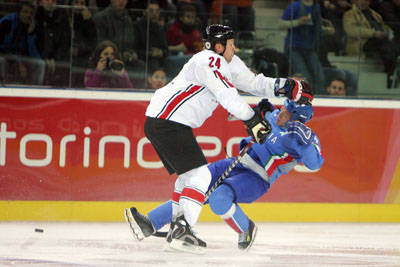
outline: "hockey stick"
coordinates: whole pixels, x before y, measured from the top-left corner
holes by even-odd
[[[214,184],[207,192],[205,195],[204,203],[205,202],[206,202],[211,194],[212,193],[216,190],[216,189],[227,177],[232,170],[232,169],[236,167],[236,166],[247,152],[250,148],[253,145],[254,141],[252,138],[249,143],[241,150],[239,154],[236,158],[232,163],[218,179]]]
[[[218,179],[214,184],[207,192],[205,195],[204,202],[206,202],[211,194],[215,191],[218,186],[226,179],[229,174],[236,166],[248,151],[255,141],[252,138],[249,143],[242,149],[237,157],[225,171]],[[158,231],[152,234],[152,235],[156,237],[166,237],[168,232],[158,232]]]

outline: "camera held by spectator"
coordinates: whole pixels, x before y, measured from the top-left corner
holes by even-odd
[[[124,63],[119,60],[114,59],[107,57],[106,60],[106,69],[111,70],[117,71],[121,71],[124,67]]]

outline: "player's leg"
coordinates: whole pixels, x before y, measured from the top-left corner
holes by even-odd
[[[211,179],[211,175],[206,167],[207,161],[190,127],[175,122],[148,118],[145,125],[145,131],[146,135],[152,143],[163,162],[167,166],[179,175],[178,180],[175,184],[175,188],[172,197],[174,203],[172,211],[175,217],[171,223],[171,229],[166,241],[171,241],[171,246],[177,245],[176,249],[180,249],[184,250],[191,249],[204,249],[206,246],[205,242],[196,237],[192,230],[192,228],[197,221],[202,208],[205,192],[209,185]],[[178,215],[182,212],[183,216]]]
[[[207,244],[197,237],[193,232],[193,228],[197,221],[201,212],[206,191],[209,186],[211,179],[211,174],[206,165],[204,165],[179,175],[176,185],[173,197],[173,206],[177,206],[177,211],[173,210],[173,214],[178,217],[173,219],[169,233],[167,237],[167,241],[170,242],[170,247],[175,249],[198,253],[202,253]],[[180,189],[176,186],[184,186],[179,194]],[[175,204],[179,198],[179,205]],[[192,243],[187,242],[192,239]]]
[[[171,222],[172,206],[172,201],[170,200],[158,206],[149,212],[147,216],[138,211],[136,207],[132,207],[125,210],[125,216],[126,220],[130,227],[132,231],[134,238],[139,241],[143,240],[146,237],[148,237],[160,229],[165,225]]]
[[[220,185],[210,196],[209,201],[211,210],[225,220],[230,227],[239,234],[238,248],[246,250],[249,249],[253,242],[257,232],[257,228],[252,220],[250,220],[237,203],[249,203],[253,202],[265,193],[270,186],[266,183],[254,173],[245,169],[236,168],[231,176],[226,179],[224,184]],[[211,170],[215,169],[213,164],[209,166]]]

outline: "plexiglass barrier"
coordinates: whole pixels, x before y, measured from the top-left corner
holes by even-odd
[[[318,5],[302,6],[299,1],[290,1],[280,9],[274,7],[268,12],[253,9],[253,18],[239,12],[235,17],[230,13],[219,16],[209,12],[204,6],[185,7],[150,5],[145,9],[111,6],[101,8],[84,4],[88,1],[70,1],[70,5],[56,5],[56,1],[49,5],[38,5],[8,3],[4,0],[1,7],[0,79],[3,85],[9,87],[21,86],[82,89],[81,88],[112,90],[156,90],[175,77],[192,55],[203,49],[202,39],[206,24],[217,22],[235,25],[237,54],[253,71],[271,77],[293,77],[309,80],[318,96],[387,99],[398,99],[400,95],[400,52],[399,21],[384,21],[377,11],[366,11],[358,5],[351,6],[338,18],[326,12]],[[240,20],[246,22],[244,27],[239,25]]]

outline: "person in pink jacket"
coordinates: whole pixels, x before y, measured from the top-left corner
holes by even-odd
[[[89,69],[86,70],[84,80],[86,88],[133,88],[132,83],[126,70],[124,64],[120,59],[118,51],[116,46],[112,41],[106,40],[99,43],[93,53],[89,60]]]

